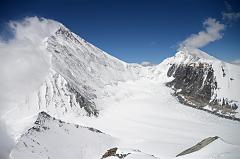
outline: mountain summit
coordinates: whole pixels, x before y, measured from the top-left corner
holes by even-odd
[[[183,58],[185,62],[191,62],[187,60],[192,60],[192,62],[195,62],[199,60],[203,60],[214,61],[219,60],[215,58],[216,57],[211,56],[205,52],[201,51],[200,49],[190,48],[185,47],[178,51],[175,56],[181,58]]]

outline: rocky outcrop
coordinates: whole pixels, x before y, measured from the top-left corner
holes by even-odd
[[[214,78],[214,72],[211,66],[207,64],[200,64],[198,65],[194,64],[186,65],[180,64],[182,65],[177,65],[173,64],[169,69],[169,70],[167,74],[169,77],[172,76],[174,77],[174,80],[168,83],[167,82],[167,86],[172,87],[176,90],[176,94],[179,95],[183,95],[190,100],[197,106],[202,106],[207,104],[211,99],[212,93],[213,95],[213,90],[217,88],[217,83]]]
[[[68,87],[69,92],[73,93],[75,96],[76,102],[79,104],[80,108],[85,108],[83,109],[87,112],[88,116],[95,115],[93,116],[98,116],[99,113],[94,102],[91,102],[90,99],[88,99],[85,97],[80,93],[72,86],[69,84],[67,84],[67,89]]]
[[[133,159],[137,159],[141,158],[141,159],[145,158],[150,159],[158,159],[160,158],[156,157],[153,155],[148,154],[141,151],[137,149],[125,149],[114,147],[115,148],[108,149],[101,158],[102,159],[108,159],[112,158],[121,159],[128,159],[126,158]]]
[[[101,159],[107,158],[112,156],[116,157],[120,159],[123,159],[131,153],[121,154],[122,153],[117,153],[118,148],[114,147],[116,148],[112,148],[108,150],[107,151],[102,157]]]
[[[205,63],[191,63],[189,64],[172,64],[167,73],[167,77],[175,77],[172,81],[166,83],[167,86],[172,88],[175,91],[173,95],[176,96],[181,103],[192,107],[207,111],[218,115],[224,117],[235,120],[235,116],[236,112],[234,111],[239,107],[234,102],[225,98],[221,100],[213,98],[214,93],[218,88],[218,84],[214,75],[214,71],[211,64]],[[203,107],[209,106],[210,110]]]
[[[201,149],[209,144],[219,138],[220,137],[217,136],[213,137],[209,137],[203,140],[192,147],[184,151],[177,155],[176,156],[176,157],[181,156],[192,153]]]

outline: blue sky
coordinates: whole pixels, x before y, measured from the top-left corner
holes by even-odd
[[[51,2],[47,0],[36,1],[32,0],[26,1],[15,1],[7,0],[1,1],[0,12],[0,32],[2,35],[6,34],[5,28],[8,21],[21,19],[27,16],[38,16],[56,20],[62,23],[78,35],[112,55],[125,61],[130,62],[136,62],[149,61],[153,63],[158,63],[167,57],[174,55],[180,42],[183,41],[192,34],[196,34],[203,29],[202,23],[209,17],[215,18],[222,23],[222,12],[226,11],[227,7],[225,1],[221,0],[147,0],[82,0],[52,0]],[[205,46],[201,49],[218,58],[228,61],[240,59],[240,21],[236,21],[227,27],[223,32],[223,38],[215,41]],[[231,5],[232,11],[236,12],[240,12],[240,1],[236,0],[227,0],[228,4]]]

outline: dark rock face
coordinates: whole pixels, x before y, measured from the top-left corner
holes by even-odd
[[[116,153],[118,148],[114,148],[107,150],[107,151],[102,157],[102,159],[105,158],[112,156],[116,156]]]
[[[37,125],[42,125],[48,120],[53,119],[50,115],[43,111],[39,113],[38,116],[38,117],[34,124]]]
[[[235,103],[225,98],[220,101],[216,99],[212,99],[214,92],[218,87],[216,79],[214,75],[214,71],[211,65],[207,63],[201,63],[199,64],[194,63],[190,64],[182,64],[178,65],[176,64],[172,64],[167,73],[167,77],[173,77],[175,79],[165,84],[175,90],[175,92],[173,95],[177,97],[180,103],[209,112],[216,114],[222,117],[226,117],[230,119],[235,119],[235,110],[239,107]],[[206,106],[206,105],[210,106],[213,111],[207,110],[202,107]]]
[[[118,148],[116,147],[114,148],[112,148],[108,150],[107,151],[102,157],[101,159],[103,159],[111,156],[118,157],[120,159],[124,159],[126,156],[130,154],[131,153],[123,154],[118,154],[117,152]]]
[[[203,106],[207,105],[210,100],[214,90],[215,89],[217,88],[217,83],[214,78],[214,72],[211,66],[207,64],[201,64],[197,66],[195,64],[189,65],[177,65],[173,64],[170,68],[167,75],[170,76],[168,77],[173,76],[175,79],[172,81],[167,83],[166,85],[170,87],[173,87],[176,91],[176,95],[181,96],[179,95],[183,95],[191,101],[197,106]]]
[[[96,110],[96,106],[95,103],[90,101],[91,100],[86,98],[82,95],[80,95],[82,94],[78,92],[74,87],[69,84],[68,83],[67,87],[70,93],[71,91],[74,95],[75,93],[75,96],[76,100],[80,107],[80,108],[84,108],[85,110],[88,114],[88,116],[93,116],[91,115],[98,116],[99,113],[97,109]]]
[[[54,120],[53,117],[52,117],[48,114],[45,112],[43,111],[39,113],[38,116],[38,117],[34,124],[36,125],[30,129],[28,130],[30,131],[34,131],[34,130],[38,132],[40,132],[45,131],[49,129],[50,128],[46,126],[45,123],[45,122],[50,120]]]

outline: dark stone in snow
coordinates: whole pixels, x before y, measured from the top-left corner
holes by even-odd
[[[201,149],[209,144],[219,138],[220,137],[217,136],[213,137],[209,137],[203,140],[192,147],[184,151],[177,155],[176,156],[176,157],[181,156],[195,152]]]

